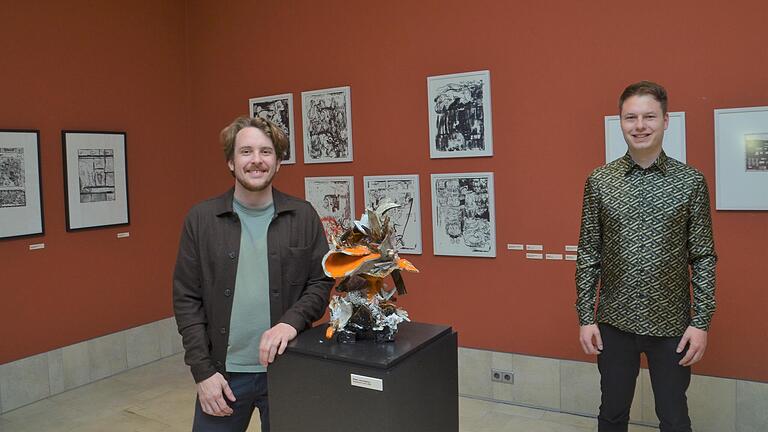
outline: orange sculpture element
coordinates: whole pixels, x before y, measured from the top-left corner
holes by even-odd
[[[334,278],[341,278],[349,275],[360,268],[364,264],[369,261],[377,260],[382,256],[378,253],[371,253],[369,249],[367,255],[349,255],[342,251],[329,253],[324,257],[323,264],[326,274]]]

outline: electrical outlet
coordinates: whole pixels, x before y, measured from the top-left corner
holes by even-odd
[[[498,369],[492,368],[490,376],[492,382],[497,382],[501,383],[514,384],[514,372]]]

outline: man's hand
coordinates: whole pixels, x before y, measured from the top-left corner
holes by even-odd
[[[679,365],[684,366],[690,366],[701,360],[704,354],[707,344],[707,331],[690,326],[689,326],[683,335],[677,348],[676,352],[680,353],[684,350],[686,345],[689,344],[688,350],[683,358],[680,360]]]
[[[277,354],[283,355],[288,342],[295,338],[298,332],[295,328],[288,324],[284,323],[279,323],[262,334],[260,343],[259,358],[260,364],[266,367],[268,364],[273,362]]]
[[[197,384],[197,390],[200,404],[204,413],[214,416],[230,416],[233,412],[232,408],[228,406],[223,396],[225,396],[233,403],[236,399],[225,378],[218,371],[215,374]]]
[[[587,354],[600,354],[603,348],[603,344],[600,332],[597,324],[592,324],[590,325],[586,325],[580,326],[580,341],[583,351]]]

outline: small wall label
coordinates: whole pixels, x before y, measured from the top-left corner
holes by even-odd
[[[383,380],[381,379],[359,375],[354,374],[350,374],[351,380],[351,385],[353,386],[370,389],[372,390],[383,391]]]

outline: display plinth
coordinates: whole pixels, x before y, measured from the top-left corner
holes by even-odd
[[[348,345],[326,340],[324,336],[327,325],[318,326],[300,334],[268,369],[271,430],[275,432],[358,432],[362,431],[383,432],[458,432],[458,418],[457,334],[448,326],[415,323],[401,323],[394,342],[377,344],[367,340]]]

